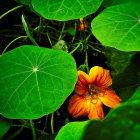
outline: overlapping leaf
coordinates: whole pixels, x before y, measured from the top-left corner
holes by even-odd
[[[23,46],[18,48],[3,55],[0,59],[0,78],[1,76],[0,85],[0,113],[8,118],[36,119],[52,112],[59,108],[66,98],[72,91],[76,82],[77,78],[77,74],[76,65],[74,59],[68,54],[62,51],[58,51],[29,45],[30,46]]]
[[[140,139],[139,130],[140,132],[140,120],[139,116],[140,112],[140,88],[138,88],[133,96],[130,101],[131,102],[123,103],[118,107],[110,112],[103,121],[98,120],[94,120],[83,122],[76,122],[70,123],[63,127],[59,132],[55,140],[61,140],[61,139],[65,140],[69,140],[73,139],[78,140],[89,140],[96,139],[101,140],[106,139],[110,140],[115,139],[125,139],[129,140],[134,139]]]
[[[101,4],[101,2],[104,0],[32,0],[32,4],[36,12],[37,11],[39,13],[44,17],[48,19],[52,19],[62,21],[70,20],[75,19],[81,18],[93,13],[98,9]]]
[[[121,4],[134,3],[140,3],[140,1],[138,0],[104,0],[103,5],[106,7],[114,5]]]
[[[116,48],[117,49],[124,51],[140,51],[140,8],[140,3],[134,4],[135,3],[123,4],[115,6],[110,7],[106,9],[97,16],[92,22],[92,31],[95,36],[103,45]]]
[[[0,139],[1,139],[3,135],[4,137],[4,135],[8,130],[10,127],[12,120],[9,120],[0,116]]]

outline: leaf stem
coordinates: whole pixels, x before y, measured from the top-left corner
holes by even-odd
[[[13,139],[21,133],[25,127],[24,126],[24,125],[13,134],[6,139],[11,140]]]
[[[65,24],[65,22],[64,22],[61,33],[60,34],[59,39],[57,40],[61,40],[63,32],[64,32]]]
[[[13,40],[7,45],[2,53],[3,54],[4,54],[11,44],[17,40],[21,38],[26,38],[28,36],[20,36],[18,37]]]
[[[100,53],[105,53],[93,47],[92,45],[88,44],[89,47],[94,50]]]
[[[36,135],[34,125],[32,120],[30,120],[30,124],[32,131],[33,136],[33,140],[36,140]]]
[[[46,117],[45,124],[43,130],[44,132],[47,127],[48,117],[48,116],[47,114]]]
[[[81,42],[83,41],[80,41],[75,49],[70,52],[71,53],[68,53],[72,55],[81,45]]]
[[[47,36],[50,44],[52,48],[52,43],[48,33],[47,31]]]
[[[85,65],[89,66],[88,65],[88,55],[87,50],[87,46],[85,46]]]
[[[35,46],[39,46],[35,40],[31,35],[27,24],[23,15],[22,16],[22,23],[24,27],[24,29],[27,35],[31,41]]]
[[[53,125],[54,113],[52,113],[51,116],[51,131],[53,135],[54,133],[54,129]]]
[[[23,7],[23,5],[21,5],[16,7],[15,7],[5,13],[0,16],[0,20],[1,19],[8,14],[13,11],[19,8]]]
[[[76,34],[73,36],[71,43],[72,41],[72,44],[75,39],[75,36]],[[75,23],[75,33],[76,31],[76,29],[77,25],[75,21]]]

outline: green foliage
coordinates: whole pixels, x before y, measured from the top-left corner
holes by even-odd
[[[112,76],[113,76],[117,75],[125,70],[130,63],[130,62],[132,58],[136,53],[137,52],[126,52],[120,51],[114,48],[108,47],[106,47],[105,51],[105,55],[107,59],[107,63],[109,67],[110,65],[111,69],[111,72]]]
[[[76,33],[75,29],[71,28],[70,28],[65,32],[68,32],[70,35],[75,36],[76,34]]]
[[[1,139],[3,135],[4,137],[4,135],[8,130],[9,129],[12,122],[12,120],[9,120],[0,116],[0,139]]]
[[[30,5],[31,4],[31,0],[19,0],[19,2],[26,5]]]
[[[34,10],[41,14],[41,15],[47,19],[52,19],[62,21],[77,19],[81,18],[93,13],[98,9],[101,4],[103,0],[92,0],[88,1],[82,0],[32,0],[32,3]]]
[[[55,140],[62,140],[60,139],[67,140],[75,139],[78,140],[89,140],[96,139],[101,140],[106,139],[110,140],[114,139],[116,140],[121,139],[125,139],[129,140],[133,139],[137,140],[140,139],[139,130],[140,132],[140,126],[139,124],[140,120],[139,116],[140,112],[140,100],[137,99],[140,99],[140,88],[138,88],[135,93],[134,95],[129,102],[123,103],[118,107],[117,108],[112,110],[106,117],[103,121],[94,120],[83,122],[78,122],[70,123],[63,127],[59,132]]]
[[[86,121],[84,122],[75,122],[69,123],[65,126],[61,128],[61,129],[56,137],[56,139],[54,140],[63,140],[61,139],[66,140],[73,140],[71,139],[77,140],[81,140],[83,136],[86,129],[86,127],[90,122],[91,121]]]
[[[92,31],[95,36],[103,45],[116,48],[117,49],[124,51],[140,51],[140,41],[139,37],[140,31],[140,9],[139,11],[140,4],[136,4],[133,3],[129,4],[124,4],[110,7],[106,9],[97,16],[92,22]]]
[[[68,52],[68,47],[65,41],[63,40],[59,40],[53,47],[52,45],[52,49],[57,50],[62,50],[66,52]]]
[[[116,92],[122,99],[124,101],[128,100],[133,94],[134,92],[140,84],[140,73],[139,75],[140,69],[139,61],[140,59],[140,53],[137,53],[132,59],[129,64],[124,70],[113,77],[113,84],[112,86],[113,88]],[[119,68],[119,65],[120,63],[117,64]],[[129,62],[129,59],[128,60]]]
[[[85,71],[83,72],[89,73],[89,67],[87,65],[83,64],[79,66],[78,69],[78,70]]]
[[[26,22],[24,16],[22,14],[22,22],[26,33],[29,38],[35,46],[39,46],[32,36],[31,35]]]
[[[2,115],[8,118],[36,119],[52,112],[59,108],[66,98],[72,91],[76,82],[77,78],[77,74],[76,65],[74,59],[68,54],[62,51],[54,50],[29,45],[27,46],[23,46],[18,48],[3,55],[0,59],[0,75],[1,79],[0,84],[0,111]]]
[[[140,1],[138,0],[104,0],[103,5],[106,7],[114,5],[122,4],[133,3],[140,3]]]

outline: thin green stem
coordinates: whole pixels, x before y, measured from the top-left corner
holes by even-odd
[[[52,43],[48,33],[47,31],[47,36],[50,44],[52,48]]]
[[[75,39],[75,35],[74,35],[71,42],[73,43]],[[76,31],[77,25],[75,21],[75,33]]]
[[[81,42],[83,41],[80,41],[75,49],[70,52],[71,53],[68,53],[72,55],[81,45]]]
[[[33,140],[36,140],[36,135],[34,125],[32,120],[30,120],[30,124],[32,131],[33,136]]]
[[[0,16],[0,20],[1,19],[8,14],[17,9],[23,7],[23,5],[22,5],[15,7],[5,13]]]
[[[89,44],[88,45],[89,47],[94,50],[100,53],[105,53],[95,48]]]
[[[87,46],[84,47],[86,47],[85,50],[85,63],[88,67],[88,55],[87,50]]]
[[[44,132],[47,127],[48,117],[48,116],[47,114],[46,117],[45,124],[43,130]]]
[[[61,33],[60,34],[59,39],[57,40],[61,40],[63,32],[64,32],[65,24],[65,22],[64,22]]]
[[[13,139],[17,136],[23,131],[24,127],[23,125],[20,129],[19,129],[13,134],[6,139],[11,140]]]
[[[54,129],[53,125],[54,119],[53,121],[54,117],[54,113],[52,113],[51,116],[51,131],[53,135],[54,133]]]
[[[28,36],[20,36],[18,37],[13,40],[7,45],[2,53],[3,54],[4,54],[11,44],[21,38],[26,38]]]
[[[22,123],[23,123],[25,128],[31,129],[31,128],[30,124],[26,123],[28,122],[24,120],[17,120]],[[41,130],[34,127],[36,131],[40,132],[42,135],[47,135],[49,134]],[[15,126],[19,127],[19,125],[13,125],[11,126]],[[25,124],[26,124],[26,125],[25,126]]]

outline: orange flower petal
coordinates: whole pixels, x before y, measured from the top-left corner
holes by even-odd
[[[90,110],[89,114],[88,115],[89,119],[103,119],[104,117],[104,113],[102,107],[103,103],[102,105],[102,102],[98,99],[97,103],[93,104],[95,103],[91,103]]]
[[[74,97],[73,95],[69,102],[68,110],[70,114],[74,117],[77,117],[87,115],[89,113],[90,105],[90,101],[86,99],[86,95],[80,95],[82,96],[78,95],[74,95]]]
[[[89,77],[85,72],[79,71],[78,72],[78,80],[75,87],[75,92],[81,95],[85,93],[87,90],[87,86],[89,85],[90,81]]]
[[[121,98],[118,96],[116,94],[112,89],[107,89],[102,91],[101,90],[101,94],[103,91],[103,96],[99,97],[100,99],[103,103],[105,105],[111,108],[117,107],[120,103],[121,102]]]
[[[112,79],[108,70],[102,69],[104,68],[97,66],[95,66],[91,68],[89,73],[90,81],[91,84],[95,84],[97,87],[101,88],[105,89],[103,88],[108,88],[111,84],[112,86]]]

